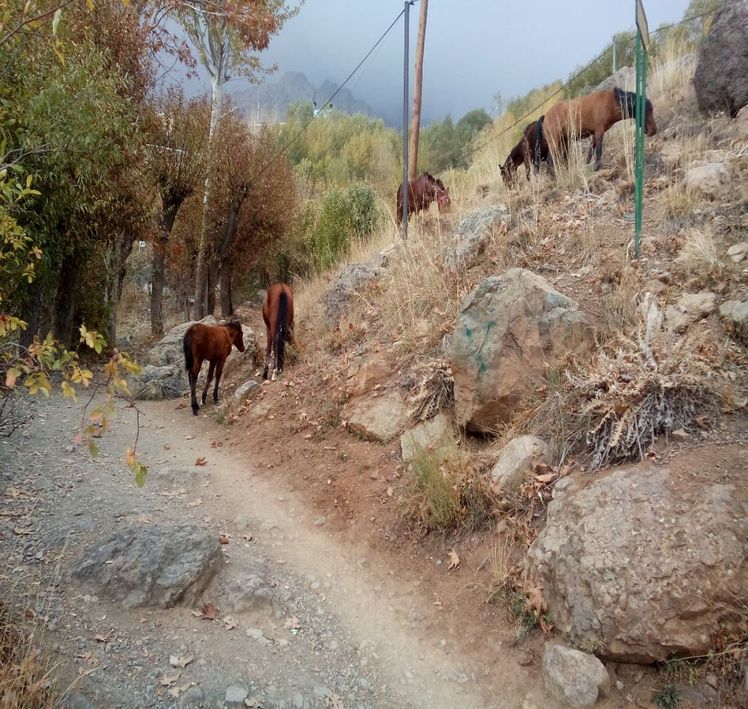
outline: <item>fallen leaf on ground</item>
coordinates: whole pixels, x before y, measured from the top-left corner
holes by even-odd
[[[221,545],[225,545],[229,544],[230,538],[228,534],[223,533],[219,533],[218,538],[219,542]]]
[[[386,492],[389,497],[392,497],[394,493],[393,487],[389,486],[391,487],[388,487]]]
[[[180,694],[185,692],[192,687],[197,685],[195,682],[189,682],[185,684],[178,687],[173,687],[168,690],[168,694],[172,697],[177,698]]]
[[[548,473],[540,475],[535,476],[536,481],[542,483],[548,483],[552,481],[558,475],[554,472],[555,473]]]
[[[94,638],[96,642],[105,643],[109,642],[109,635],[105,636],[96,634],[95,638]]]
[[[244,703],[248,707],[255,709],[262,709],[263,705],[259,699],[253,696],[254,697],[245,698]]]
[[[227,630],[230,630],[238,626],[235,620],[230,616],[227,616],[223,618],[223,621],[225,625]]]
[[[179,678],[182,672],[178,672],[173,675],[163,675],[159,681],[161,686],[167,687],[173,685]]]
[[[28,535],[32,533],[33,532],[33,528],[25,528],[17,527],[13,529],[14,533],[18,535]]]
[[[199,498],[195,500],[189,503],[188,502],[188,507],[192,508],[197,507],[202,504],[202,499]]]
[[[195,462],[196,467],[197,466],[203,466],[207,464],[207,459],[204,457],[198,457]]]
[[[218,616],[218,609],[214,604],[210,603],[204,603],[201,609],[201,613],[200,617],[203,619],[216,620]]]
[[[170,656],[169,664],[173,667],[184,668],[188,665],[194,661],[194,656],[188,656],[180,657],[173,655]]]
[[[452,570],[457,568],[460,564],[460,559],[456,552],[451,548],[448,553],[449,559],[449,563],[447,567],[448,570]]]

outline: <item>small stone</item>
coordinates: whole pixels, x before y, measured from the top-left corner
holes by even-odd
[[[180,697],[180,706],[184,709],[197,709],[205,704],[205,692],[199,687],[191,687]]]
[[[258,628],[248,628],[246,631],[246,635],[256,640],[258,640],[263,637],[264,634],[262,630]]]
[[[543,673],[546,689],[559,701],[573,707],[593,707],[597,701],[598,697],[607,694],[610,686],[610,676],[601,661],[594,656],[571,648],[547,643],[543,654]]]
[[[297,709],[303,709],[304,705],[304,698],[300,693],[296,693],[293,697],[293,706]]]
[[[618,680],[616,682],[616,688],[619,692],[624,690],[624,684],[622,681]]]
[[[730,247],[727,251],[727,255],[736,263],[740,263],[748,254],[748,242],[741,242]]]
[[[716,689],[718,686],[718,680],[716,675],[712,673],[708,673],[705,679],[706,684]]]
[[[236,686],[231,686],[226,689],[224,701],[226,705],[242,705],[249,694],[248,690],[242,687]]]

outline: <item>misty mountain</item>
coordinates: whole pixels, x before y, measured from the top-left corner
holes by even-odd
[[[283,121],[290,104],[301,101],[314,101],[319,108],[337,90],[337,84],[329,80],[316,87],[301,72],[285,72],[277,81],[268,84],[254,85],[232,92],[232,97],[242,113],[252,122]],[[366,102],[356,99],[349,89],[343,88],[332,101],[333,108],[350,114],[357,113],[373,116],[378,115]]]

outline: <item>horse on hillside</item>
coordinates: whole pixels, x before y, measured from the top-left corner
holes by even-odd
[[[441,180],[428,173],[424,173],[409,182],[408,199],[408,216],[415,212],[427,209],[432,202],[436,200],[439,210],[448,208],[451,202],[447,189]],[[403,183],[398,188],[396,200],[397,218],[398,225],[402,223],[403,200]]]
[[[525,164],[527,181],[530,179],[530,166],[533,165],[535,172],[539,172],[541,160],[547,160],[548,152],[548,144],[543,135],[542,128],[545,116],[541,117],[527,125],[523,133],[523,137],[511,151],[503,165],[500,166],[501,174],[505,184],[509,187],[513,184],[516,171],[520,164]]]
[[[274,352],[272,381],[276,381],[277,375],[283,370],[285,343],[293,343],[294,315],[293,292],[290,286],[284,283],[277,283],[268,288],[262,309],[263,319],[266,326],[267,343],[263,378],[268,380],[271,350]]]
[[[231,320],[215,326],[196,323],[188,328],[183,338],[183,346],[185,361],[191,392],[191,403],[193,415],[197,415],[199,409],[196,396],[196,384],[204,360],[208,360],[209,368],[205,387],[202,393],[202,405],[205,405],[208,390],[215,372],[214,402],[218,402],[218,388],[225,362],[231,351],[232,345],[236,347],[239,352],[244,352],[243,334],[242,327],[238,320]]]
[[[637,95],[633,92],[624,91],[616,87],[611,90],[598,91],[579,98],[560,102],[551,107],[546,114],[542,129],[550,149],[548,164],[552,167],[553,161],[566,157],[571,141],[593,136],[586,162],[591,162],[593,150],[595,154],[595,170],[600,170],[601,164],[603,137],[606,131],[618,121],[637,117],[636,112]],[[647,136],[654,136],[657,131],[652,102],[646,99],[645,112],[645,132]]]

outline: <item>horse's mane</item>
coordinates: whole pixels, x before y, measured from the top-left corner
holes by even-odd
[[[626,91],[614,86],[613,91],[614,97],[623,110],[625,106],[626,116],[629,117],[635,117],[636,113],[637,94],[634,92]],[[652,102],[647,98],[645,107],[645,111],[649,112],[652,108]]]

